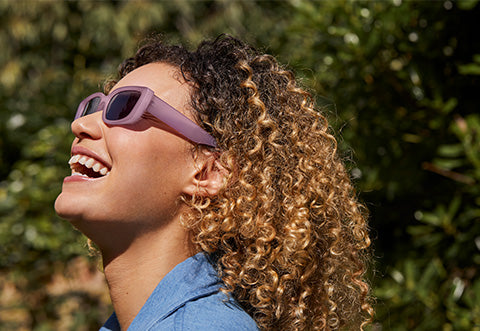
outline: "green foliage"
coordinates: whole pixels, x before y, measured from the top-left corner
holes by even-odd
[[[477,93],[480,80],[480,41],[476,35],[480,6],[476,0],[454,2],[350,1],[176,1],[156,2],[140,1],[64,2],[0,1],[0,218],[0,306],[0,329],[52,330],[56,329],[87,330],[98,328],[108,314],[103,296],[85,290],[59,295],[48,289],[76,256],[87,254],[85,240],[65,221],[59,219],[53,212],[53,202],[68,171],[67,160],[72,136],[68,128],[77,103],[86,95],[100,89],[102,83],[125,57],[130,56],[142,39],[152,33],[161,32],[171,41],[195,45],[199,40],[226,32],[246,40],[274,55],[293,69],[325,109],[359,188],[360,196],[370,209],[377,266],[372,281],[377,301],[375,326],[387,330],[480,330],[480,118]],[[14,302],[6,300],[9,285],[22,295]],[[7,319],[18,310],[21,318]]]
[[[420,257],[412,251],[405,252],[405,258],[396,262],[390,271],[391,277],[376,291],[379,296],[392,304],[388,309],[405,312],[396,316],[394,323],[399,330],[407,329],[430,330],[434,329],[455,330],[471,330],[480,323],[480,281],[478,277],[478,266],[480,262],[480,189],[478,185],[480,170],[480,114],[471,114],[465,119],[458,117],[449,129],[458,138],[458,143],[439,146],[437,152],[443,158],[434,162],[431,169],[459,183],[449,202],[437,204],[432,210],[415,212],[415,218],[420,222],[407,228],[413,248],[416,252],[421,252]]]

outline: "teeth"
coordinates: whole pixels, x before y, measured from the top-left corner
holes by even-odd
[[[73,169],[72,165],[78,163],[85,166],[86,167],[91,169],[96,172],[102,174],[100,175],[104,176],[109,173],[109,172],[108,168],[104,166],[104,165],[92,158],[84,155],[81,155],[77,154],[72,156],[68,162],[70,165],[72,169],[72,175],[75,175],[88,176],[84,174],[82,174]]]
[[[81,156],[79,155],[73,155],[69,161],[68,163],[71,164],[77,163]]]
[[[91,158],[87,160],[84,165],[88,168],[92,168],[93,164],[97,162],[93,159]]]
[[[76,172],[74,172],[73,171],[72,176],[78,176],[89,177],[87,175]]]

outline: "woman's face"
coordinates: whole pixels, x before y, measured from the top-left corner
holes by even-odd
[[[69,220],[90,238],[100,235],[97,231],[133,231],[147,231],[158,228],[168,223],[178,212],[178,199],[185,191],[185,187],[190,184],[190,179],[195,170],[191,149],[191,144],[177,135],[167,126],[152,116],[147,116],[135,124],[122,126],[108,126],[102,120],[102,112],[97,112],[77,119],[72,124],[72,130],[75,136],[72,146],[72,156],[79,155],[75,158],[95,168],[107,168],[108,174],[97,178],[80,176],[70,176],[65,178],[61,193],[56,200],[55,209],[60,216]],[[188,108],[190,87],[183,80],[175,68],[163,63],[151,63],[132,71],[117,83],[112,90],[125,86],[146,86],[153,90],[156,95],[190,118]]]

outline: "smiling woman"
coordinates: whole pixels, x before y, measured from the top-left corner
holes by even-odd
[[[336,152],[336,143],[323,116],[315,110],[310,95],[297,86],[293,74],[280,66],[272,56],[262,54],[236,39],[223,36],[214,41],[205,41],[193,52],[152,39],[120,67],[120,79],[106,85],[107,96],[97,92],[80,103],[72,128],[75,138],[72,145],[71,176],[65,178],[62,191],[55,204],[56,211],[96,243],[102,254],[106,279],[115,311],[101,330],[310,330],[359,329],[369,322],[373,313],[368,301],[368,286],[363,279],[366,257],[364,252],[370,243],[362,206],[357,202],[347,174]]]

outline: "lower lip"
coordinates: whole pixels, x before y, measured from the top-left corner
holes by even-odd
[[[63,182],[65,183],[72,182],[88,182],[98,180],[102,178],[104,177],[102,177],[94,178],[82,176],[74,175],[76,176],[71,176],[65,177]]]

